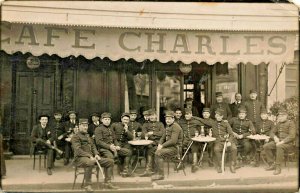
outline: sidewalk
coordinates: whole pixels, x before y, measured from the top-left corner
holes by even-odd
[[[116,167],[115,167],[113,183],[119,186],[123,190],[127,189],[132,191],[139,190],[167,189],[178,190],[183,189],[183,190],[199,188],[214,189],[222,187],[225,188],[231,187],[230,190],[235,187],[257,188],[259,189],[270,186],[274,188],[276,186],[290,190],[297,190],[298,186],[298,165],[294,162],[289,163],[290,168],[283,166],[281,175],[275,176],[270,172],[265,171],[262,166],[257,168],[249,166],[243,167],[237,170],[235,174],[230,173],[228,166],[226,169],[225,174],[220,174],[212,167],[208,167],[207,163],[205,162],[203,167],[195,173],[191,173],[191,169],[189,165],[185,169],[187,175],[185,177],[182,171],[176,173],[173,169],[174,164],[170,163],[170,173],[168,177],[167,172],[167,164],[165,164],[165,180],[152,183],[150,177],[133,177],[123,178],[117,174]],[[35,170],[32,169],[33,161],[29,156],[14,156],[14,158],[10,160],[6,160],[7,170],[7,177],[2,181],[3,185],[3,189],[5,192],[10,191],[52,191],[56,192],[71,191],[74,178],[74,169],[71,165],[67,166],[63,166],[63,161],[58,159],[55,163],[55,167],[53,171],[53,175],[48,176],[45,169],[43,167],[43,162],[41,171],[38,170],[38,162]],[[75,191],[80,190],[80,185],[82,180],[82,176],[78,177],[75,187]],[[143,173],[143,168],[138,168],[135,173]],[[104,181],[100,173],[100,175],[100,182]],[[94,183],[92,187],[97,188],[96,183]],[[91,179],[96,182],[95,176]]]

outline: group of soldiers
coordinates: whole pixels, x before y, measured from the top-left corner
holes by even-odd
[[[118,188],[111,183],[112,169],[115,162],[118,166],[120,174],[124,177],[131,176],[130,167],[130,159],[136,155],[138,150],[127,142],[137,138],[152,140],[152,144],[145,146],[146,170],[139,176],[144,177],[151,176],[152,180],[164,180],[163,164],[165,159],[176,157],[180,159],[183,152],[191,145],[192,161],[191,171],[196,173],[199,168],[198,163],[199,155],[202,149],[202,143],[192,143],[192,138],[198,135],[208,135],[217,139],[207,144],[209,166],[215,165],[217,172],[221,173],[221,155],[225,144],[229,154],[230,172],[236,173],[238,151],[245,163],[253,156],[254,166],[259,167],[259,159],[256,150],[263,148],[268,165],[266,170],[275,170],[274,175],[280,174],[285,151],[292,146],[296,135],[296,131],[294,123],[288,120],[286,110],[280,109],[278,115],[278,121],[276,125],[268,119],[267,111],[257,99],[257,92],[251,89],[249,101],[243,102],[240,93],[235,94],[236,101],[231,104],[223,103],[223,96],[221,92],[216,93],[216,103],[209,108],[203,108],[202,117],[194,116],[192,108],[183,109],[178,108],[174,111],[164,111],[165,125],[157,119],[157,115],[154,109],[143,111],[143,122],[137,122],[137,111],[131,109],[129,113],[123,113],[120,122],[111,123],[111,113],[105,112],[100,115],[96,113],[91,115],[91,122],[82,118],[77,122],[76,112],[72,111],[68,112],[69,120],[62,123],[62,112],[54,112],[54,121],[48,124],[49,116],[44,114],[39,117],[40,123],[33,128],[32,136],[35,147],[47,149],[47,173],[51,175],[55,155],[63,153],[64,165],[68,164],[73,152],[75,164],[88,168],[85,172],[85,189],[91,192],[91,178],[92,170],[97,160],[104,169],[104,187],[112,189]],[[262,134],[271,137],[263,143],[246,138],[252,134]]]

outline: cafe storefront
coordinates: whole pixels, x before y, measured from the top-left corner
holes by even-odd
[[[258,89],[259,99],[266,105],[267,101],[269,71],[274,64],[292,63],[294,59],[294,45],[298,28],[297,19],[297,7],[284,3],[282,9],[276,9],[278,5],[262,4],[258,7],[251,4],[223,3],[199,3],[111,2],[33,2],[29,3],[9,1],[2,4],[1,53],[1,111],[4,134],[10,141],[10,150],[17,154],[27,154],[29,150],[29,137],[32,126],[36,123],[38,115],[42,113],[50,114],[56,109],[62,109],[66,112],[72,109],[76,110],[80,117],[88,117],[91,113],[108,111],[112,113],[114,121],[118,121],[121,113],[130,109],[137,109],[140,113],[145,109],[154,108],[161,117],[163,110],[184,107],[184,100],[188,97],[194,98],[196,107],[201,111],[201,107],[213,105],[216,91],[223,92],[227,102],[233,102],[235,92],[241,92],[246,99],[250,89]],[[233,14],[230,10],[238,10]]]

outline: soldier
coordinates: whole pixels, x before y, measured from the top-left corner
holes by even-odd
[[[167,126],[165,131],[159,142],[157,149],[155,153],[155,161],[158,171],[158,175],[156,175],[152,176],[152,180],[163,180],[164,178],[164,169],[163,167],[164,163],[164,159],[168,158],[173,157],[179,153],[182,146],[183,133],[181,128],[178,124],[174,122],[175,120],[174,112],[172,111],[167,111],[165,115],[166,122]]]
[[[130,144],[127,142],[133,139],[133,135],[131,131],[129,129],[129,125],[128,127],[130,117],[129,113],[123,113],[121,117],[121,122],[115,123],[112,124],[111,127],[115,135],[118,145],[117,151],[120,159],[121,156],[123,158],[122,163],[124,160],[123,171],[121,174],[124,178],[125,177],[129,176],[129,163],[131,158],[132,152],[132,148]]]
[[[181,108],[176,108],[175,111],[175,122],[179,124],[184,120],[182,110]]]
[[[88,119],[79,119],[79,132],[72,136],[71,143],[72,141],[72,145],[74,152],[74,163],[79,167],[85,167],[84,174],[85,191],[92,192],[93,190],[91,187],[92,170],[96,163],[96,160],[98,160],[100,164],[104,169],[104,176],[105,174],[104,183],[104,188],[112,189],[116,189],[117,187],[113,185],[112,186],[111,179],[114,162],[113,159],[107,158],[100,158],[99,154],[93,140],[90,138],[87,132],[88,128]]]
[[[48,124],[49,116],[44,114],[42,115],[40,115],[39,118],[38,117],[40,123],[34,126],[31,135],[32,141],[35,146],[36,150],[46,150],[47,152],[47,173],[48,175],[52,175],[52,171],[54,160],[54,152],[52,148],[51,147],[53,144],[55,140],[55,132],[53,128],[52,130]]]
[[[65,134],[65,138],[64,138],[66,142],[65,147],[65,152],[64,165],[67,165],[69,163],[69,159],[70,159],[72,155],[71,146],[70,140],[72,136],[76,131],[78,129],[78,125],[77,116],[75,111],[72,110],[68,112],[68,114],[69,120],[64,123]]]
[[[260,116],[261,118],[257,125],[259,126],[256,129],[256,133],[260,135],[263,135],[270,136],[270,133],[274,126],[274,125],[273,121],[269,120],[268,121],[268,117],[267,110],[266,109],[262,109],[261,112]],[[261,150],[263,143],[262,145],[262,141],[258,140],[256,141],[255,142],[255,146],[254,150],[256,150],[255,155],[255,161],[254,166],[257,167],[259,166],[259,151]]]
[[[275,126],[273,130],[271,131],[270,136],[273,141],[271,141],[267,143],[263,146],[264,151],[266,155],[268,166],[266,169],[268,171],[273,170],[275,169],[274,173],[272,174],[277,175],[281,173],[281,165],[284,159],[284,152],[292,148],[293,144],[295,140],[296,134],[295,124],[291,121],[287,119],[288,115],[286,110],[282,108],[278,110],[278,116],[277,118],[278,122]],[[273,151],[275,150],[276,157],[274,159]]]
[[[239,114],[238,110],[241,106],[245,106],[244,105],[242,101],[242,95],[240,93],[236,93],[235,96],[235,102],[231,103],[229,106],[231,110],[232,114],[232,117],[238,117],[238,112]]]
[[[88,129],[88,133],[90,136],[90,137],[94,138],[94,134],[95,128],[99,126],[100,124],[100,117],[99,113],[95,112],[91,114],[91,123],[89,125]]]
[[[210,111],[211,109],[211,114],[212,118],[216,119],[215,118],[215,111],[218,109],[223,109],[224,113],[223,116],[223,120],[230,120],[232,118],[232,114],[228,104],[224,102],[223,101],[223,96],[222,92],[216,92],[216,102],[215,104],[211,106]]]
[[[150,114],[149,116],[149,110],[145,110],[145,112],[144,110],[142,114],[144,115],[139,119],[139,121],[143,126],[144,123],[148,123],[149,122],[149,118]]]
[[[250,141],[251,140],[246,137],[252,134],[255,134],[255,129],[252,123],[249,119],[246,118],[246,109],[243,107],[242,106],[239,110],[239,112],[238,117],[233,117],[229,122],[232,128],[234,136],[236,139],[236,144],[241,147],[242,147],[242,152],[241,152],[243,160],[246,161],[246,156],[249,156],[252,149],[252,146]]]
[[[260,118],[261,110],[265,108],[264,107],[262,103],[257,99],[257,91],[252,89],[251,91],[250,89],[250,100],[249,100],[245,102],[245,106],[247,111],[247,117],[253,124],[255,128],[259,125],[256,124],[259,122]]]
[[[130,121],[128,125],[129,126],[128,130],[129,128],[129,131],[134,132],[132,131],[141,132],[142,130],[142,125],[138,122],[136,121],[137,117],[137,111],[135,110],[130,110]]]
[[[64,126],[62,120],[62,112],[58,110],[54,112],[54,121],[52,122],[51,129],[52,127],[55,131],[56,136],[55,137],[55,142],[59,150],[60,149],[61,151],[65,151],[65,147],[66,143],[65,138],[65,131]],[[58,156],[58,155],[59,154],[55,155]]]
[[[194,116],[199,117],[199,113],[197,108],[198,107],[194,106],[193,99],[191,98],[186,98],[185,103],[185,108],[188,108],[192,110],[193,117]]]
[[[185,119],[180,125],[183,131],[183,149],[186,149],[192,141],[191,138],[195,137],[196,133],[200,134],[199,128],[205,125],[199,120],[200,118],[196,117],[198,118],[193,117],[192,110],[188,108],[186,109],[185,110]],[[191,147],[192,154],[193,160],[191,171],[194,173],[199,169],[197,159],[198,161],[198,153],[201,149],[201,144],[199,143],[193,143]]]
[[[230,154],[230,161],[229,159],[230,165],[230,171],[235,174],[235,166],[237,154],[237,148],[234,142],[233,141],[234,137],[233,136],[233,132],[228,122],[223,120],[223,111],[222,109],[218,109],[215,113],[216,121],[213,125],[212,130],[212,137],[216,137],[216,141],[214,143],[214,150],[216,161],[217,168],[217,172],[220,173],[222,172],[221,167],[221,161],[222,153],[225,143],[226,140],[227,142],[227,147],[225,147],[229,150]]]
[[[150,110],[149,112],[150,116],[150,122],[148,123],[144,123],[142,127],[142,133],[141,137],[144,139],[147,134],[148,138],[148,139],[153,141],[154,142],[146,147],[147,163],[145,172],[141,175],[140,176],[140,177],[144,177],[151,176],[152,174],[153,168],[152,168],[154,156],[158,144],[161,137],[162,137],[165,130],[163,123],[157,121],[157,116],[155,111],[154,110]]]

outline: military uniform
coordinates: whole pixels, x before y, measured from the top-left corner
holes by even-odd
[[[211,117],[215,119],[215,111],[218,109],[222,109],[224,111],[223,118],[225,120],[230,120],[232,118],[232,114],[228,104],[224,102],[220,102],[222,103],[217,103],[211,106]]]
[[[99,154],[95,146],[94,142],[89,136],[89,134],[80,132],[76,133],[78,134],[73,135],[71,140],[73,149],[74,151],[74,161],[77,166],[81,167],[85,167],[85,184],[87,185],[91,185],[91,181],[92,171],[93,168],[96,163],[96,160],[91,160],[90,158],[95,156]],[[112,171],[114,163],[113,159],[107,158],[101,158],[99,161],[100,165],[105,168],[104,169],[104,174],[105,176],[104,183],[110,183],[112,174],[113,171]]]
[[[55,131],[54,129],[50,128],[48,124],[47,124],[45,128],[42,128],[41,124],[39,124],[34,126],[31,135],[32,141],[35,146],[36,150],[45,150],[47,153],[47,169],[50,170],[53,168],[54,164],[54,150],[47,145],[46,141],[49,140],[52,146],[53,144],[56,136]],[[47,171],[50,176],[53,173],[48,171]]]
[[[284,152],[291,148],[292,148],[296,135],[296,130],[295,125],[292,121],[288,120],[285,120],[287,121],[277,123],[274,128],[271,132],[270,135],[271,139],[274,139],[275,135],[279,138],[280,142],[284,142],[282,143],[284,144],[276,145],[275,141],[271,141],[267,143],[263,146],[264,151],[266,155],[267,161],[269,164],[269,170],[274,169],[276,165],[276,170],[278,170],[275,174],[279,174],[281,171],[281,165],[284,159]],[[276,150],[276,156],[274,160],[274,158],[273,151]],[[275,160],[275,165],[274,163]]]
[[[241,119],[234,117],[229,122],[232,128],[232,131],[237,134],[239,135],[243,135],[243,138],[241,139],[236,139],[236,144],[244,149],[242,151],[242,156],[244,157],[250,154],[252,147],[252,145],[250,141],[251,140],[246,137],[252,134],[255,134],[255,129],[252,123],[249,119]]]
[[[128,125],[128,127],[129,131],[133,132],[134,129],[136,132],[141,132],[142,130],[142,126],[139,122],[135,121],[130,121]]]
[[[263,104],[260,101],[256,100],[249,100],[245,102],[245,107],[247,111],[247,118],[252,122],[255,127],[255,128],[259,125],[257,125],[260,119],[261,110],[265,109],[264,108]]]
[[[171,125],[167,126],[165,131],[159,142],[162,145],[162,149],[156,151],[155,154],[155,161],[158,171],[158,176],[157,176],[151,179],[154,180],[159,180],[164,179],[164,171],[163,167],[164,159],[170,158],[176,156],[179,150],[181,149],[182,145],[183,136],[183,132],[180,126],[176,123],[172,123]]]

